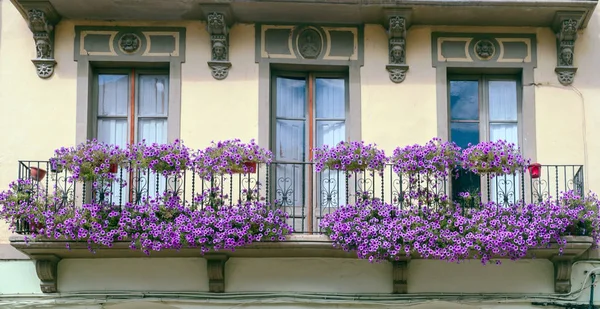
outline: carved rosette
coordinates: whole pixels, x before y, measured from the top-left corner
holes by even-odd
[[[211,70],[212,77],[218,80],[222,80],[226,78],[232,65],[229,59],[229,52],[228,27],[226,23],[225,16],[223,13],[215,12],[210,12],[207,16],[207,31],[209,32],[211,41],[211,61],[207,62]]]
[[[492,58],[494,56],[495,52],[495,47],[493,43],[491,41],[487,40],[479,40],[475,45],[474,50],[475,48],[475,53],[480,59],[484,60],[488,60]]]
[[[407,22],[404,16],[389,16],[389,23],[388,35],[389,39],[389,63],[386,67],[391,81],[395,83],[400,83],[404,81],[409,67],[406,64],[406,38]]]
[[[36,67],[37,75],[41,78],[48,78],[53,75],[56,62],[53,56],[54,54],[54,24],[50,22],[44,11],[37,9],[31,9],[27,12],[28,18],[28,25],[33,34],[36,52],[36,58],[31,60]]]
[[[574,65],[574,49],[577,38],[577,32],[580,26],[580,18],[572,15],[565,17],[559,17],[555,27],[557,42],[557,66],[555,69],[559,82],[563,85],[567,86],[573,83],[577,69]]]

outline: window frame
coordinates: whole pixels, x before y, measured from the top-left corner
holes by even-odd
[[[97,68],[92,71],[91,97],[89,103],[90,113],[89,126],[89,137],[98,138],[98,120],[100,117],[98,112],[99,104],[99,87],[98,83],[99,79],[99,75],[105,74],[110,75],[128,75],[128,101],[127,112],[128,136],[127,143],[136,143],[140,141],[138,137],[138,124],[140,118],[149,119],[166,118],[167,122],[167,141],[170,135],[169,130],[175,120],[171,114],[171,79],[171,73],[169,69],[148,69],[129,67],[127,68]],[[168,105],[166,117],[140,116],[131,114],[131,101],[132,95],[131,82],[132,74],[135,78],[134,91],[134,111],[139,111],[139,75],[166,75],[169,85],[165,88],[169,90],[168,100]],[[132,122],[134,127],[134,131],[132,135],[131,128]],[[118,118],[109,116],[108,118]],[[120,117],[121,119],[126,117]]]
[[[351,119],[349,92],[349,72],[343,72],[295,71],[284,71],[274,70],[271,72],[269,110],[269,147],[272,151],[276,151],[277,141],[276,127],[277,123],[277,78],[304,78],[307,82],[305,97],[305,121],[306,125],[304,134],[305,140],[304,146],[305,154],[302,162],[310,162],[313,157],[313,151],[316,146],[316,131],[317,121],[316,112],[314,109],[316,101],[316,94],[314,90],[314,85],[317,78],[336,78],[344,80],[345,104],[344,120],[345,128],[345,141],[350,140],[350,127],[349,123]],[[313,111],[310,110],[310,101],[314,102],[312,105]],[[327,119],[318,119],[322,121]]]
[[[451,92],[451,82],[456,81],[478,81],[479,99],[478,105],[479,111],[479,138],[480,142],[490,140],[490,128],[489,105],[489,81],[515,81],[517,90],[517,121],[518,145],[522,151],[524,147],[523,130],[523,87],[520,76],[516,74],[512,75],[502,74],[448,74],[447,81],[447,106],[448,140],[452,141],[451,130],[451,126],[453,122],[474,122],[467,120],[452,120],[450,90]],[[515,123],[511,121],[506,121],[506,123]],[[495,123],[501,123],[501,121],[495,121]]]

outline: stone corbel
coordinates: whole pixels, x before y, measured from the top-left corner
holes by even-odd
[[[575,255],[559,255],[552,257],[551,260],[554,266],[554,274],[555,288],[555,292],[565,294],[571,292],[571,280],[572,266],[574,261],[576,257]]]
[[[401,261],[396,261],[392,262],[393,270],[393,293],[398,294],[407,294],[407,284],[408,266],[409,260],[403,260]]]
[[[40,281],[40,288],[43,293],[58,293],[57,284],[57,266],[60,258],[54,255],[31,255],[31,258],[35,261],[36,272],[38,277]]]
[[[27,10],[27,17],[28,25],[33,34],[33,38],[35,43],[36,54],[36,58],[31,60],[35,66],[38,76],[45,79],[50,77],[54,74],[54,69],[57,63],[54,58],[54,26],[56,25],[58,18],[53,17],[57,15],[49,12],[51,10],[45,9],[32,8]]]
[[[213,8],[211,7],[206,9],[207,30],[210,36],[211,46],[211,60],[208,62],[213,78],[220,80],[227,78],[229,70],[232,65],[229,59],[229,26],[231,23],[231,13],[226,7],[221,7]]]
[[[223,293],[225,290],[225,265],[228,259],[228,255],[217,254],[213,255],[206,255],[207,265],[207,273],[209,280],[209,291],[216,293]]]
[[[395,83],[400,83],[404,81],[409,67],[406,63],[406,35],[407,31],[410,26],[410,10],[396,10],[386,12],[386,21],[388,24],[388,34],[389,44],[388,49],[389,62],[386,68],[389,73],[390,80]]]
[[[553,24],[553,30],[555,31],[557,40],[557,66],[555,69],[559,82],[563,85],[567,86],[573,83],[577,67],[574,66],[574,49],[577,36],[577,31],[580,29],[584,15],[582,12],[558,12],[555,17]]]

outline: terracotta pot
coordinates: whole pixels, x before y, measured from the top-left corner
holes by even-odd
[[[528,170],[531,175],[531,178],[536,179],[540,177],[541,173],[541,164],[538,163],[534,163],[528,166]]]
[[[250,174],[251,173],[256,173],[257,167],[257,163],[255,162],[243,162],[241,167],[232,168],[232,173],[237,174],[241,174],[246,173]]]
[[[116,164],[110,164],[109,168],[109,172],[114,174],[117,173],[118,169],[118,165]]]
[[[257,167],[257,163],[255,162],[244,162],[243,165],[246,169],[247,173],[256,173]]]
[[[47,172],[46,171],[46,170],[35,167],[30,167],[30,176],[32,180],[39,181],[43,180]]]

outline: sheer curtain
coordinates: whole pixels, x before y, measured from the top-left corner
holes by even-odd
[[[504,140],[519,146],[517,102],[517,82],[513,80],[493,80],[488,82],[488,89],[489,95],[488,99],[489,105],[489,117],[490,121],[489,128],[491,141]],[[491,181],[491,195],[492,201],[499,203],[513,203],[519,200],[521,189],[520,177],[521,173],[514,175],[509,175],[494,177]]]
[[[97,139],[102,142],[117,145],[122,148],[126,147],[128,140],[128,118],[129,96],[129,75],[125,74],[99,74],[98,81]],[[120,181],[116,181],[110,185],[112,193],[104,197],[105,201],[111,202],[117,204],[125,202],[129,200],[129,186],[121,188]],[[123,180],[128,181],[129,177],[125,170],[118,170],[118,176],[123,175]]]
[[[304,163],[306,152],[305,132],[306,128],[306,89],[307,85],[305,79],[298,79],[278,77],[276,80],[276,127],[274,151],[275,158],[277,162],[275,177],[275,198],[284,206],[304,206],[305,202],[304,195],[305,173],[305,167]]]
[[[345,80],[338,78],[316,78],[315,83],[316,135],[316,146],[320,147],[325,145],[334,146],[340,142],[346,140],[346,126],[345,122],[346,110],[346,97]],[[319,205],[321,208],[326,207],[337,207],[345,203],[346,190],[345,185],[345,173],[338,171],[325,171],[318,175],[319,197]]]
[[[137,140],[140,141],[144,140],[148,144],[156,143],[161,144],[167,143],[168,95],[168,75],[139,75],[138,82],[138,90],[137,123]],[[140,178],[140,187],[147,185],[147,191],[150,196],[155,196],[163,194],[166,189],[172,190],[176,190],[175,181],[172,177],[167,178],[161,175],[154,173],[150,173],[143,175],[139,177],[147,177],[145,181]],[[181,185],[178,180],[177,186]]]

